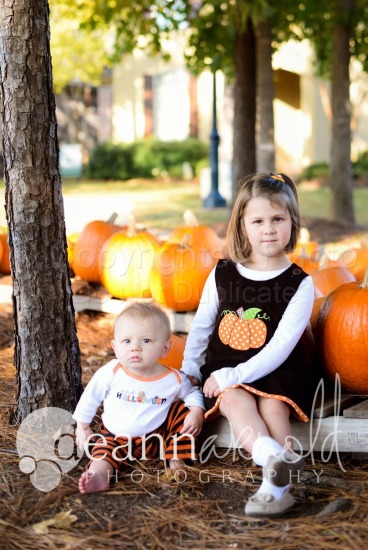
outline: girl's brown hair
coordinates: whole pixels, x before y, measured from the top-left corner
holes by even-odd
[[[227,258],[235,262],[243,263],[249,258],[251,251],[251,247],[244,228],[243,222],[244,212],[249,200],[255,197],[263,197],[267,198],[272,202],[286,207],[290,215],[292,224],[290,241],[285,248],[285,252],[291,252],[296,246],[298,239],[301,225],[301,221],[296,186],[293,180],[285,174],[274,174],[271,172],[262,172],[242,178],[239,183],[239,191],[236,199],[228,226],[225,249]]]

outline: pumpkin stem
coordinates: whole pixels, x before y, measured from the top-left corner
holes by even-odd
[[[361,283],[360,288],[368,288],[368,268],[365,273],[365,274],[362,284]]]
[[[197,219],[194,213],[190,210],[186,210],[183,215],[184,220],[186,225],[189,227],[195,227],[199,226],[198,220]]]
[[[137,234],[136,225],[136,216],[134,212],[131,212],[128,217],[128,222],[127,235],[130,237],[132,237],[136,235]]]
[[[107,221],[107,223],[112,224],[114,224],[115,221],[118,216],[119,215],[115,212],[113,212],[110,216]]]
[[[305,227],[303,227],[300,229],[299,244],[302,244],[300,245],[306,244],[310,242],[310,234],[307,228]]]

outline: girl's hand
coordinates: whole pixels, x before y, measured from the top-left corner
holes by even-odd
[[[203,392],[205,396],[209,398],[216,397],[221,393],[221,390],[215,378],[211,375],[206,381],[203,388]]]
[[[204,410],[199,407],[193,407],[187,415],[184,421],[183,427],[180,432],[182,434],[189,434],[195,436],[199,435],[201,431],[203,423],[204,417]]]

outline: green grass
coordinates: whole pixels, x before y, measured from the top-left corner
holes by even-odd
[[[100,181],[67,180],[63,181],[63,194],[90,195],[114,195],[119,200],[133,201],[136,206],[137,220],[148,227],[160,227],[164,229],[171,229],[183,223],[183,214],[185,210],[190,209],[194,212],[201,224],[212,224],[227,221],[230,215],[230,210],[226,208],[207,209],[203,208],[199,192],[198,184],[194,182],[170,182],[155,180],[137,180],[104,182]],[[298,190],[302,216],[332,219],[331,212],[331,191],[328,187],[315,188],[304,184]],[[368,226],[368,188],[355,188],[354,193],[354,200],[357,224]],[[0,188],[4,185],[0,182]]]

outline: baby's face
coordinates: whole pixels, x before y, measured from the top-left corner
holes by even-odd
[[[167,338],[162,329],[158,320],[154,319],[137,319],[129,315],[127,315],[120,319],[115,329],[115,337],[112,344],[116,357],[120,362],[124,366],[136,374],[149,375],[150,369],[156,366],[159,357],[167,353],[169,345]]]

